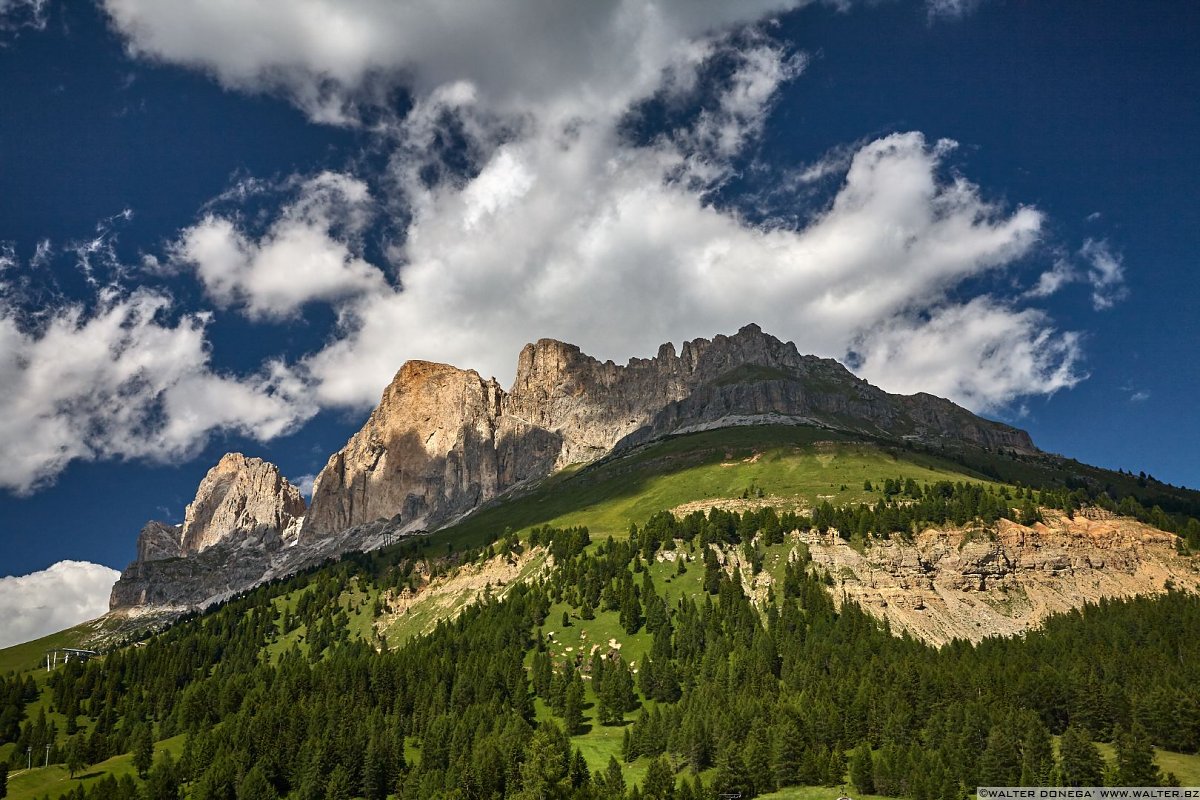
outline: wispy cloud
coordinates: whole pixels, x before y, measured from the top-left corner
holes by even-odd
[[[50,0],[0,0],[0,47],[3,47],[7,38],[24,28],[40,30],[46,26],[46,12]]]
[[[1128,292],[1124,282],[1124,271],[1123,260],[1120,254],[1113,252],[1107,240],[1096,240],[1088,238],[1080,250],[1080,255],[1089,264],[1086,276],[1092,288],[1092,305],[1097,311],[1109,309],[1127,296]]]

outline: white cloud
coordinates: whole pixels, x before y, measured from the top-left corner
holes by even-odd
[[[61,561],[41,571],[18,577],[0,577],[0,648],[36,639],[100,616],[107,611],[110,591],[120,573],[103,565],[77,561]]]
[[[371,198],[365,183],[342,174],[325,172],[303,183],[297,199],[285,207],[261,239],[254,241],[230,218],[209,213],[196,224],[184,230],[173,249],[173,258],[194,268],[208,295],[221,307],[244,306],[251,318],[283,318],[294,314],[306,303],[319,300],[331,302],[386,288],[384,274],[356,254],[348,243],[361,233],[370,220]]]
[[[190,456],[216,431],[232,431],[266,441],[289,430],[312,413],[298,381],[279,364],[268,364],[260,374],[238,378],[213,371],[204,333],[206,314],[185,314],[173,323],[169,320],[170,299],[143,289],[126,296],[112,289],[102,291],[92,311],[75,304],[44,311],[31,320],[9,305],[0,304],[0,486],[23,494],[52,481],[71,461],[122,458],[172,459]]]
[[[940,18],[947,19],[955,19],[963,17],[974,11],[984,0],[926,0],[926,9],[930,19]]]
[[[465,81],[477,87],[489,106],[508,114],[538,107],[544,116],[561,121],[586,113],[616,113],[657,87],[663,69],[694,39],[735,24],[751,22],[804,4],[803,0],[746,0],[734,4],[721,0],[615,0],[565,4],[557,0],[531,0],[511,5],[479,0],[448,3],[443,0],[262,0],[252,3],[214,3],[197,0],[104,0],[104,7],[134,54],[207,70],[226,86],[252,90],[282,90],[316,119],[338,122],[353,117],[355,103],[375,89],[402,81],[423,97],[443,86]]]
[[[1144,390],[1138,390],[1131,394],[1130,398],[1130,402],[1137,403],[1141,403],[1151,398],[1151,392]]]
[[[317,475],[309,473],[290,480],[290,483],[297,488],[303,497],[307,498],[311,498],[316,476]]]
[[[183,233],[178,247],[214,299],[255,317],[286,316],[313,299],[334,303],[339,315],[338,338],[299,365],[321,405],[369,406],[405,358],[441,359],[508,379],[519,347],[530,338],[555,335],[605,359],[652,353],[659,342],[734,330],[751,319],[809,352],[832,356],[860,353],[864,375],[890,389],[929,388],[980,408],[995,408],[1025,394],[1051,392],[1078,381],[1078,337],[1056,331],[1046,315],[996,298],[950,299],[971,278],[1006,267],[1032,252],[1042,234],[1043,215],[1030,207],[1006,208],[985,199],[979,188],[946,168],[955,143],[927,140],[920,132],[896,133],[832,155],[798,180],[845,177],[830,204],[804,225],[759,227],[710,201],[711,190],[728,177],[762,130],[780,84],[797,76],[804,64],[761,32],[729,37],[728,29],[803,4],[789,0],[747,2],[618,0],[580,5],[543,0],[503,7],[487,2],[280,0],[218,5],[192,0],[105,0],[105,8],[135,54],[203,69],[231,88],[283,92],[317,120],[348,122],[383,89],[402,84],[412,91],[413,107],[403,120],[380,121],[376,134],[393,150],[389,173],[379,184],[387,208],[403,208],[404,239],[390,251],[396,286],[359,258],[352,241],[315,216],[287,212],[257,239],[233,218],[211,215]],[[690,125],[648,145],[634,146],[620,133],[624,114],[655,93],[689,95],[709,59],[732,50],[732,71]],[[304,251],[320,255],[300,274],[294,264],[299,248],[276,260],[267,258],[294,230],[307,234]],[[903,346],[906,336],[945,349],[935,364]],[[962,13],[974,3],[933,0],[930,12]],[[883,353],[912,368],[901,374]]]
[[[896,134],[864,145],[855,155],[833,204],[803,230],[759,229],[703,201],[699,192],[667,179],[687,157],[670,145],[636,149],[617,146],[611,129],[596,124],[577,130],[569,143],[535,135],[503,146],[466,186],[440,186],[417,196],[400,278],[405,289],[367,296],[345,310],[346,334],[307,362],[323,404],[371,404],[405,357],[446,360],[509,379],[518,347],[530,338],[545,335],[565,339],[604,359],[651,353],[660,341],[730,331],[751,320],[817,354],[841,356],[879,323],[923,309],[947,309],[946,292],[969,277],[1003,266],[1028,252],[1038,239],[1042,215],[1027,207],[1008,212],[983,200],[974,186],[960,178],[940,179],[938,170],[954,144],[943,141],[930,146],[919,133]],[[1043,345],[1057,342],[1036,315],[991,315],[991,325],[1010,324],[1010,334]],[[492,213],[481,213],[476,188],[500,183],[495,174],[521,174],[521,192],[506,191]],[[1014,381],[988,395],[985,385],[953,393],[982,407],[1002,402],[1018,390]],[[1028,391],[1039,392],[1053,384],[1051,359],[1040,359],[1025,373]],[[865,376],[895,389],[895,375],[871,358],[864,365]],[[978,359],[966,352],[938,369],[975,370]],[[941,314],[941,327],[969,323],[969,314]],[[1075,348],[1055,347],[1047,351],[1074,360]]]
[[[1065,258],[1061,258],[1056,261],[1051,269],[1041,274],[1036,284],[1024,294],[1027,298],[1045,298],[1057,293],[1062,287],[1079,279],[1079,274]]]
[[[0,0],[0,34],[11,32],[26,27],[41,29],[45,27],[46,21],[45,11],[49,0]],[[1,47],[4,39],[0,39]]]
[[[15,251],[15,245],[11,242],[0,242],[0,273],[18,267],[20,263]]]
[[[924,314],[893,318],[861,338],[860,371],[889,389],[903,393],[927,392],[953,400],[970,408],[986,410],[1004,406],[1027,394],[1047,394],[1076,385],[1084,377],[1076,370],[1081,354],[1078,334],[1056,332],[1042,313],[1033,309],[1015,310],[983,296],[960,306],[937,307]]]
[[[1123,258],[1119,254],[1112,251],[1107,241],[1088,238],[1084,243],[1079,253],[1089,264],[1087,278],[1092,287],[1092,303],[1096,310],[1106,310],[1127,296],[1127,290],[1124,284]]]

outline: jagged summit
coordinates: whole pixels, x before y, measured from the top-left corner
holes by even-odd
[[[331,555],[332,539],[383,520],[396,533],[436,530],[524,484],[544,478],[568,465],[584,463],[673,434],[740,425],[778,423],[813,425],[888,439],[1037,452],[1026,432],[981,418],[947,400],[928,395],[894,396],[860,379],[835,360],[800,354],[792,342],[783,342],[750,323],[734,334],[684,342],[678,351],[668,342],[651,358],[632,358],[624,365],[596,359],[572,344],[543,338],[521,349],[512,386],[506,391],[495,380],[449,365],[414,359],[401,366],[366,423],[327,463],[316,479],[309,509],[273,465],[236,454],[227,455],[206,477],[188,510],[175,553],[171,531],[148,525],[139,541],[139,558],[114,589],[113,605],[145,603],[146,591],[129,593],[121,589],[133,571],[144,584],[155,558],[204,555],[206,563],[236,556],[247,574],[255,571],[245,551],[227,542],[232,531],[274,532],[275,537],[290,538],[299,526],[299,552],[288,556],[288,564],[300,564],[305,548]],[[174,600],[194,603],[205,589],[201,575],[195,592]],[[266,561],[257,579],[286,567]]]
[[[287,481],[274,464],[238,453],[227,453],[206,475],[199,485],[195,498],[186,508],[184,524],[177,526],[152,520],[144,526],[138,537],[137,557],[114,587],[110,601],[112,607],[153,603],[155,587],[149,586],[146,577],[156,573],[155,562],[194,556],[226,541],[251,538],[256,548],[295,538],[307,507],[298,489]]]

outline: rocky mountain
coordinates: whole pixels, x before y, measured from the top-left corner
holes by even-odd
[[[205,582],[226,580],[234,592],[258,581],[264,573],[254,563],[288,541],[295,541],[307,506],[298,489],[289,483],[272,463],[231,452],[222,457],[200,483],[194,500],[186,507],[184,524],[177,526],[151,520],[139,533],[136,558],[113,588],[109,606],[177,605],[181,571],[197,575]],[[197,558],[215,547],[220,551],[204,559]],[[229,558],[229,550],[237,550],[239,559]],[[201,600],[213,593],[205,588]]]
[[[679,353],[666,343],[652,359],[633,359],[624,366],[591,358],[574,346],[545,338],[522,349],[513,386],[508,392],[474,372],[425,362],[409,362],[399,372],[364,428],[333,456],[318,477],[302,534],[306,540],[381,518],[391,518],[405,530],[432,529],[529,480],[541,478],[569,464],[591,462],[611,452],[673,434],[730,425],[786,421],[860,431],[872,435],[1035,452],[1026,432],[978,417],[944,399],[925,394],[894,396],[854,376],[837,361],[799,354],[793,343],[784,343],[749,324],[736,334],[686,342]]]
[[[571,464],[584,463],[670,435],[727,426],[769,423],[814,425],[890,439],[1036,453],[1026,432],[978,417],[946,400],[928,395],[894,396],[856,377],[838,362],[800,354],[796,348],[749,324],[734,335],[685,342],[680,351],[665,343],[654,358],[602,363],[570,345],[547,338],[526,346],[519,355],[515,380],[509,390],[473,371],[422,361],[404,363],[363,428],[332,456],[315,481],[311,506],[306,510],[298,493],[271,464],[230,453],[205,478],[179,532],[152,522],[139,537],[139,556],[113,589],[113,608],[151,604],[195,607],[344,550],[372,546],[385,528],[390,535],[435,530],[510,492],[540,480]]]

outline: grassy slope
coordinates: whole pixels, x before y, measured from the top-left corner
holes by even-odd
[[[23,672],[39,669],[44,675],[45,651],[56,648],[73,648],[80,647],[85,638],[92,632],[91,623],[83,624],[28,642],[0,649],[0,674],[5,674],[12,671]]]
[[[88,767],[74,779],[70,778],[65,768],[60,764],[52,764],[48,767],[35,767],[31,770],[11,773],[9,777],[7,800],[30,800],[47,795],[57,797],[67,793],[79,785],[89,785],[110,774],[119,780],[123,775],[135,775],[131,754],[126,753]],[[164,749],[170,752],[176,759],[182,751],[184,739],[182,735],[155,744],[155,755]]]
[[[587,467],[567,469],[528,492],[475,514],[457,525],[431,535],[425,543],[430,557],[442,554],[448,544],[456,549],[481,545],[510,528],[523,532],[536,525],[588,525],[594,540],[625,536],[631,523],[640,524],[657,511],[693,501],[763,495],[777,504],[811,507],[826,498],[835,504],[877,500],[880,494],[863,491],[864,479],[878,485],[886,478],[913,478],[919,482],[942,480],[988,482],[989,475],[1009,483],[1046,483],[1056,467],[1051,460],[1039,458],[1017,461],[991,453],[971,452],[967,467],[940,453],[912,452],[825,429],[787,426],[754,426],[679,436]],[[616,612],[597,612],[595,620],[580,620],[571,612],[571,626],[562,629],[563,604],[554,605],[541,632],[556,631],[555,654],[561,659],[616,638],[627,660],[640,661],[651,643],[644,631],[629,637],[620,627]],[[586,732],[574,738],[593,770],[603,769],[611,755],[620,760],[622,728],[595,725],[595,696],[587,686]],[[0,670],[35,671],[47,648],[77,645],[87,633],[83,625],[36,641],[0,650]],[[9,797],[24,798],[64,792],[72,787],[60,765],[11,777]],[[659,590],[665,593],[670,607],[679,596],[699,594],[702,565],[691,562],[686,575],[675,575],[676,564],[660,562],[650,567]],[[371,607],[379,590],[352,585],[339,598],[350,614],[354,638],[371,636]],[[1175,772],[1186,786],[1200,784],[1200,757],[1163,752],[1158,755],[1163,769]],[[430,623],[418,608],[388,633],[389,643],[395,647]],[[794,787],[769,796],[783,800],[830,800],[841,794],[837,788]],[[1075,464],[1078,474],[1128,490],[1138,488],[1135,478]],[[95,780],[108,772],[118,776],[133,771],[126,754],[87,769],[84,780]],[[268,659],[297,643],[304,649],[303,627],[269,646]],[[645,758],[630,765],[622,764],[628,786],[639,782],[645,774]],[[783,562],[772,547],[767,554],[766,569],[775,573]],[[277,608],[294,607],[301,590],[276,599]],[[170,740],[159,744],[177,751],[182,741]],[[550,713],[538,703],[539,716]],[[42,697],[29,710],[35,715]]]
[[[559,526],[588,525],[594,539],[609,535],[624,536],[631,523],[639,524],[658,511],[694,501],[716,498],[739,499],[748,490],[810,507],[825,498],[836,504],[878,499],[879,495],[863,492],[864,479],[877,484],[886,478],[911,477],[920,482],[942,480],[989,482],[986,477],[938,455],[898,450],[821,428],[772,425],[732,428],[674,437],[629,454],[605,460],[580,470],[566,471],[547,480],[531,492],[472,515],[459,524],[434,534],[434,539],[462,546],[478,545],[508,528],[519,531],[543,524]]]

